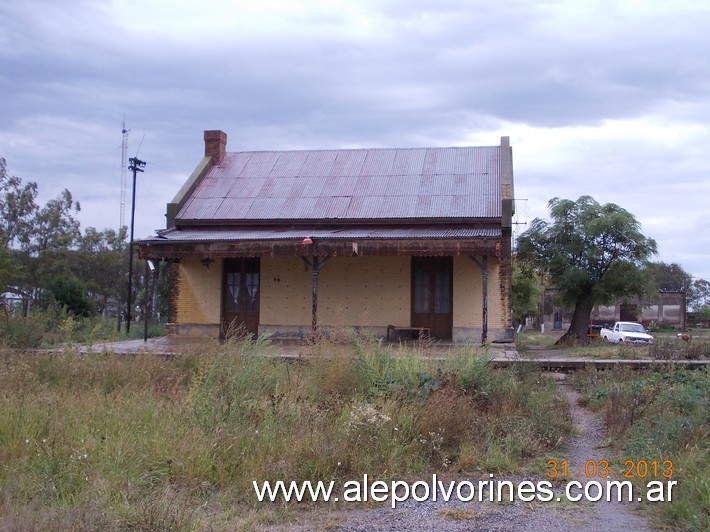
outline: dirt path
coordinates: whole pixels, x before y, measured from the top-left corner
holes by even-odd
[[[594,460],[597,464],[602,460],[612,458],[605,451],[601,444],[604,438],[604,429],[602,421],[591,412],[578,404],[579,394],[570,386],[563,382],[559,385],[570,406],[573,419],[577,427],[578,434],[570,443],[568,453],[571,474],[571,479],[583,482],[587,480],[583,472],[587,460]],[[647,520],[637,514],[632,512],[628,503],[599,501],[590,505],[585,511],[586,524],[576,530],[630,530],[635,531],[652,530]]]
[[[570,502],[565,500],[563,488],[556,488],[556,496],[562,496],[562,502],[502,503],[449,501],[400,503],[396,509],[381,507],[371,509],[339,510],[320,516],[315,520],[306,519],[295,527],[306,530],[326,528],[346,531],[395,530],[434,530],[457,531],[462,530],[499,531],[524,531],[559,532],[571,530],[589,532],[617,530],[638,531],[653,530],[646,519],[632,511],[629,503],[603,502]],[[579,394],[562,380],[559,385],[563,395],[568,401],[578,432],[571,440],[563,457],[569,461],[570,480],[587,481],[583,473],[586,460],[597,461],[608,458],[602,445],[604,434],[603,424],[595,415],[578,404]],[[538,483],[543,478],[504,477],[514,482],[526,480]],[[478,479],[458,479],[477,483]]]

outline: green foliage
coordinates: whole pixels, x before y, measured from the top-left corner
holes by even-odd
[[[3,246],[0,246],[0,294],[10,290],[10,287],[15,284],[16,280],[20,277],[20,270],[14,258],[10,252],[10,250]]]
[[[694,279],[687,293],[686,298],[688,308],[697,310],[706,307],[710,307],[710,281],[700,278]]]
[[[40,346],[46,330],[45,324],[40,320],[34,319],[34,316],[24,317],[18,314],[12,314],[0,308],[0,347],[17,348],[35,348]]]
[[[537,314],[543,288],[537,277],[532,269],[521,266],[517,262],[514,262],[512,277],[512,300],[513,320],[516,322],[522,322],[528,317],[533,316]]]
[[[34,348],[49,348],[74,344],[86,345],[90,347],[97,342],[115,341],[120,339],[125,340],[125,333],[118,333],[115,320],[107,320],[93,316],[85,318],[76,316],[68,309],[53,301],[43,310],[34,309],[26,318],[17,313],[10,313],[0,309],[0,347],[7,347],[23,349]],[[163,334],[163,325],[154,323],[149,326],[149,337],[159,336]],[[131,338],[143,338],[144,332],[142,327],[136,327],[131,332]]]
[[[649,271],[653,278],[656,288],[659,292],[681,292],[688,293],[692,285],[692,275],[687,272],[678,264],[674,263],[655,262],[648,265]]]
[[[576,307],[568,335],[586,343],[586,330],[592,308],[596,303],[607,303],[613,299],[633,295],[641,295],[649,290],[649,277],[643,267],[650,256],[656,252],[656,242],[640,233],[640,225],[633,215],[615,204],[601,205],[589,196],[582,196],[576,201],[554,198],[549,203],[552,222],[539,219],[533,220],[529,229],[520,236],[518,243],[518,258],[548,276],[552,284],[558,289],[561,302]]]
[[[710,358],[710,340],[704,339],[700,337],[694,338],[688,342],[683,341],[675,337],[669,338],[657,338],[649,347],[649,354],[653,359],[660,360],[697,360],[703,358]]]
[[[388,350],[372,340],[352,340],[347,352],[329,352],[330,346],[312,346],[322,354],[295,360],[275,358],[267,337],[255,339],[236,339],[195,352],[164,359],[148,355],[77,355],[68,350],[54,355],[9,352],[0,368],[0,490],[4,514],[20,528],[67,529],[78,528],[211,529],[263,528],[254,523],[242,526],[241,516],[257,511],[251,480],[320,480],[341,482],[366,474],[378,479],[409,478],[426,472],[470,470],[489,466],[497,471],[516,471],[535,455],[549,450],[572,429],[565,403],[555,386],[538,372],[494,369],[474,348],[465,348],[444,363],[425,358],[416,350]]]
[[[90,316],[92,312],[91,304],[87,296],[87,290],[85,285],[79,280],[73,277],[59,277],[54,279],[48,284],[47,288],[57,302],[75,315],[75,316],[86,317]]]
[[[31,226],[31,219],[37,208],[36,199],[38,191],[36,183],[32,182],[23,185],[22,179],[8,175],[6,162],[4,158],[0,158],[0,246],[10,246],[27,234]]]
[[[691,370],[665,370],[661,372],[636,372],[621,370],[600,372],[589,370],[576,373],[573,384],[582,392],[582,400],[591,407],[603,412],[606,426],[622,463],[628,459],[654,461],[672,460],[674,470],[672,479],[678,482],[671,502],[651,506],[662,521],[662,527],[687,530],[706,530],[710,528],[710,488],[706,474],[710,467],[710,372],[706,369]]]
[[[44,291],[57,277],[75,277],[85,284],[95,309],[104,310],[109,302],[119,302],[124,290],[127,243],[127,231],[124,226],[118,232],[111,229],[99,231],[90,226],[81,236],[79,221],[75,217],[81,208],[68,189],[41,205],[37,204],[38,186],[33,182],[23,183],[22,179],[8,175],[6,161],[0,157],[0,291],[19,291],[29,296],[36,303],[40,302]],[[84,316],[86,309],[76,307],[77,312]]]
[[[85,282],[92,301],[97,309],[104,309],[110,301],[118,301],[122,299],[126,280],[124,273],[127,265],[127,229],[124,225],[118,232],[111,229],[99,231],[92,227],[88,227],[77,243],[77,247],[71,269],[74,275]]]
[[[193,411],[200,424],[208,430],[213,430],[221,424],[239,421],[249,413],[250,406],[255,399],[276,393],[276,381],[267,377],[270,361],[266,356],[269,343],[268,336],[260,336],[255,341],[232,338],[210,359],[205,359],[205,364],[196,375],[191,392]]]

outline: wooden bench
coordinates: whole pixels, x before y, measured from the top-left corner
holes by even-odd
[[[430,328],[424,327],[396,326],[391,325],[387,325],[387,341],[400,340],[402,339],[401,333],[404,332],[408,333],[411,337],[407,339],[419,340],[430,338]],[[394,333],[396,333],[396,337],[393,338]]]

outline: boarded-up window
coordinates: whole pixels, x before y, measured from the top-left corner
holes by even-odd
[[[646,320],[658,320],[659,316],[659,309],[658,305],[652,305],[647,307],[643,307],[642,318]]]
[[[680,305],[663,305],[663,320],[678,320],[680,317]]]

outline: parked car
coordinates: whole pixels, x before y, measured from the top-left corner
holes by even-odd
[[[605,327],[600,330],[600,336],[610,342],[616,343],[649,344],[653,342],[654,338],[648,334],[642,324],[633,322],[616,322],[611,330]]]

